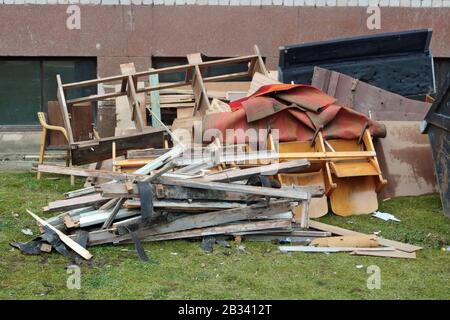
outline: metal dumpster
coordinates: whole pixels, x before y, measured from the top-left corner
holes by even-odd
[[[450,183],[449,179],[450,171],[450,74],[449,74],[425,118],[423,132],[428,134],[432,150],[433,159],[435,172],[437,180],[444,213],[446,216],[450,217]]]

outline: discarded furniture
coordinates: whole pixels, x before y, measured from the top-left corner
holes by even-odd
[[[68,153],[65,157],[66,162],[66,166],[71,167],[71,160],[69,146],[67,145],[47,146],[48,133],[53,130],[61,133],[68,142],[67,133],[64,127],[57,126],[48,124],[44,112],[38,112],[37,114],[40,124],[42,128],[41,142],[39,156],[38,164],[44,164],[45,153],[46,149],[59,150],[64,150]],[[39,180],[43,174],[38,171],[37,174],[37,179]],[[71,175],[70,179],[72,185],[74,185],[74,177],[75,176]]]
[[[383,89],[405,96],[424,96],[435,91],[434,77],[432,56],[429,47],[432,33],[431,29],[416,30],[376,34],[296,45],[282,46],[279,50],[279,80],[285,83],[307,84],[311,83],[314,67],[318,66],[343,73]]]
[[[268,74],[257,46],[254,47],[255,54],[246,56],[204,62],[197,60],[185,65],[156,69],[136,73],[132,68],[128,68],[120,75],[72,83],[63,84],[59,75],[57,75],[58,90],[57,94],[71,151],[73,164],[85,164],[108,159],[111,155],[112,142],[116,142],[116,156],[122,155],[129,149],[159,148],[163,146],[163,138],[164,129],[158,129],[146,126],[141,111],[141,103],[138,98],[138,94],[165,89],[191,85],[195,99],[193,115],[204,114],[206,110],[210,109],[210,104],[204,83],[207,82],[228,80],[251,76],[256,72]],[[92,102],[114,98],[122,96],[127,96],[132,118],[135,123],[137,133],[94,140],[77,142],[74,140],[68,107],[83,102]],[[114,82],[121,83],[120,91],[93,95],[67,100],[66,95],[68,91],[79,88]],[[185,76],[184,80],[179,82],[146,86],[142,88],[136,87],[139,80],[151,75],[184,72]],[[234,64],[248,62],[248,70],[242,72],[212,76],[203,75],[210,67]]]
[[[426,194],[436,192],[435,176],[433,170],[429,165],[431,161],[431,147],[427,139],[420,132],[420,124],[430,108],[431,104],[427,102],[410,99],[374,86],[341,73],[321,68],[315,66],[312,83],[311,84],[337,99],[337,103],[360,112],[384,125],[387,133],[384,139],[375,139],[374,143],[381,169],[385,176],[390,182],[378,196],[383,199],[401,196],[410,196]]]
[[[423,132],[427,133],[431,144],[434,163],[434,168],[441,198],[444,214],[450,217],[450,138],[450,74],[439,92],[438,96],[433,103],[431,108],[425,119],[425,126]]]
[[[377,193],[381,191],[387,183],[382,174],[369,130],[365,129],[360,139],[324,139],[320,130],[313,141],[301,141],[280,143],[278,147],[280,162],[299,158],[306,159],[312,163],[309,175],[301,174],[297,177],[299,183],[310,184],[304,181],[310,179],[325,187],[325,193],[330,200],[332,210],[335,214],[345,216],[356,214],[370,214],[378,209]],[[326,197],[311,203],[316,208],[312,211],[318,216],[322,216],[328,212]],[[285,184],[286,177],[280,176],[281,182]]]

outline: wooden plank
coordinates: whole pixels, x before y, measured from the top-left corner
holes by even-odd
[[[164,208],[164,210],[180,211],[187,212],[210,211],[229,209],[236,208],[241,208],[246,206],[246,204],[237,202],[213,201],[190,201],[164,200],[156,200],[152,202],[155,208]],[[140,200],[133,199],[129,199],[124,203],[124,207],[129,209],[134,208],[140,208],[141,205]]]
[[[78,167],[66,167],[51,165],[39,164],[36,171],[41,172],[59,174],[86,177],[91,177],[115,180],[132,180],[146,177],[146,175],[135,174],[131,174],[116,172],[107,171],[91,169],[85,169]]]
[[[64,194],[64,198],[69,199],[87,195],[95,192],[95,188],[92,186],[93,187],[88,187],[71,191],[67,192]]]
[[[343,236],[348,235],[364,235],[366,234],[334,226],[323,223],[317,221],[311,220],[310,223],[310,227],[316,229],[330,232],[334,234]],[[393,247],[399,250],[407,252],[414,252],[422,249],[422,247],[416,246],[409,244],[396,241],[382,238],[378,237],[378,240],[380,245]]]
[[[381,257],[398,258],[415,259],[416,257],[416,253],[414,252],[405,252],[400,250],[388,251],[366,251],[358,249],[358,250],[354,251],[350,253],[351,255],[368,256]]]
[[[135,68],[134,63],[130,63],[126,64],[120,64],[121,71],[123,75],[128,75],[127,82],[127,95],[129,106],[131,110],[132,114],[132,118],[135,124],[137,130],[142,132],[145,126],[145,123],[140,111],[141,104],[138,98],[136,90],[137,82],[135,83],[136,78],[132,77],[136,72]]]
[[[369,252],[369,251],[382,252],[390,252],[395,251],[395,248],[391,247],[364,248],[348,247],[324,247],[304,246],[279,246],[279,250],[282,252],[317,252],[321,253],[330,252],[328,253],[335,252],[352,252],[358,250]]]
[[[37,222],[43,226],[46,226],[56,233],[59,237],[63,243],[64,243],[68,246],[78,254],[85,259],[88,260],[92,258],[92,254],[87,250],[80,245],[69,237],[39,217],[29,210],[27,208],[27,211]]]
[[[72,163],[75,165],[79,165],[91,163],[109,159],[111,158],[112,148],[112,142],[116,142],[116,147],[117,157],[126,154],[127,150],[134,149],[144,149],[152,147],[155,148],[159,148],[163,147],[163,138],[165,131],[164,129],[157,129],[149,128],[143,132],[123,136],[102,138],[99,140],[95,140],[77,143],[73,143],[72,156]]]
[[[309,193],[299,190],[283,190],[271,188],[250,186],[248,185],[242,185],[229,183],[211,182],[206,182],[190,180],[179,180],[162,177],[158,180],[163,184],[168,185],[184,186],[183,187],[195,188],[211,190],[219,190],[229,192],[235,192],[249,194],[272,197],[293,199],[302,201],[309,199]],[[323,190],[321,194],[319,191],[316,195],[323,195]]]
[[[201,228],[175,232],[176,233],[169,233],[145,237],[141,240],[146,242],[187,238],[200,237],[223,234],[226,235],[232,235],[238,233],[249,231],[264,231],[264,230],[277,228],[282,229],[289,229],[291,226],[291,222],[284,219],[282,220],[273,220],[253,221],[223,225],[212,227]]]
[[[82,214],[79,217],[79,226],[82,228],[95,225],[102,224],[108,221],[110,217],[112,221],[116,219],[130,218],[131,217],[136,216],[140,214],[140,210],[117,209],[117,211],[110,210],[106,211],[98,210]],[[117,212],[113,215],[110,215],[115,212]],[[120,205],[117,207],[118,209]]]
[[[140,237],[145,237],[151,235],[174,232],[179,231],[197,228],[207,227],[238,221],[255,219],[257,216],[262,215],[268,216],[289,211],[291,207],[291,202],[283,200],[285,201],[273,201],[268,206],[254,205],[248,206],[244,208],[237,208],[187,216],[179,218],[170,222],[147,226],[137,231]],[[137,218],[125,220],[114,224],[113,227],[117,228],[121,232],[119,228],[130,224],[139,223],[141,218]]]
[[[51,212],[67,210],[93,205],[95,204],[107,202],[111,198],[105,198],[98,194],[94,194],[92,195],[88,195],[70,199],[60,200],[54,201],[49,203],[48,206],[43,208],[43,212]]]
[[[125,200],[125,198],[118,198],[120,199],[115,199],[117,200],[115,205],[114,207],[109,214],[109,216],[105,219],[101,228],[102,229],[109,229],[115,219],[119,218],[119,213],[122,206]],[[80,224],[81,226],[81,221]]]
[[[154,90],[150,92],[151,100],[151,109],[154,115],[160,119],[161,119],[160,102],[160,96],[159,91]],[[158,86],[159,84],[159,78],[158,74],[154,74],[149,76],[149,80],[150,86]],[[157,128],[161,127],[159,122],[152,116],[152,126],[156,128]]]
[[[159,149],[153,149],[133,150],[127,150],[126,157],[127,160],[133,159],[154,158],[160,156],[168,151],[167,149],[163,148]]]
[[[94,118],[93,115],[93,108],[91,103],[85,103],[81,104],[76,104],[69,107],[71,118],[71,124],[73,132],[73,138],[75,142],[88,140],[92,140],[94,136],[93,129]]]
[[[71,105],[81,103],[91,102],[104,100],[108,100],[108,99],[122,96],[126,96],[126,92],[111,92],[113,93],[99,94],[91,95],[84,97],[67,100],[67,105]]]
[[[68,111],[65,96],[64,90],[63,90],[61,78],[59,74],[56,75],[57,83],[57,97],[61,111],[64,123],[64,126],[66,130],[69,144],[72,144],[74,141],[72,129],[70,121],[70,117]]]
[[[194,96],[195,100],[195,105],[192,112],[192,116],[196,116],[198,113],[203,114],[210,108],[210,104],[204,83],[202,74],[199,66],[202,62],[201,56],[198,52],[194,54],[188,54],[187,57],[189,64],[195,65],[192,79],[191,83]]]
[[[247,179],[248,178],[254,175],[273,175],[284,172],[297,172],[308,168],[310,165],[309,161],[305,160],[294,160],[291,161],[260,166],[251,168],[241,169],[237,169],[230,171],[220,172],[213,174],[208,175],[202,178],[201,181],[220,182],[229,182]]]
[[[192,229],[188,230],[143,237],[141,240],[146,242],[190,238],[221,234],[232,234],[235,232],[240,232],[262,230],[276,227],[277,228],[289,229],[291,225],[291,222],[286,220],[270,220],[268,221],[256,221],[242,222],[210,227]],[[89,236],[89,246],[99,245],[112,242],[118,240],[114,243],[131,243],[131,239],[125,239],[117,240],[116,236],[113,232],[113,230],[92,231]]]
[[[327,237],[314,240],[311,244],[316,246],[323,247],[360,247],[364,248],[377,247],[379,246],[378,237],[375,235],[348,235],[346,236],[339,236]]]
[[[177,186],[172,186],[152,185],[154,195],[159,199],[165,199],[184,200],[188,199],[195,200],[215,200],[220,199],[230,201],[246,201],[248,198],[246,194],[234,192],[226,192],[218,190],[210,190],[206,191],[201,189],[193,189]],[[124,183],[115,183],[113,184],[104,184],[97,187],[99,191],[101,191],[104,197],[110,198],[117,197],[125,197],[129,198],[134,197],[140,197],[139,192],[136,185],[133,185],[133,191],[129,193]]]

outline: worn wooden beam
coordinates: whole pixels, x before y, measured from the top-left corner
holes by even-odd
[[[211,227],[193,229],[189,230],[144,237],[141,241],[147,242],[156,241],[189,238],[200,237],[223,234],[224,235],[231,235],[248,231],[262,232],[268,229],[289,230],[291,226],[291,221],[284,219],[279,220],[272,220],[254,221],[235,223]],[[126,243],[130,241],[125,241],[122,243]]]
[[[234,192],[226,192],[218,190],[206,190],[186,188],[185,187],[153,184],[152,183],[153,193],[157,199],[165,199],[184,200],[188,199],[195,200],[216,200],[218,199],[232,201],[245,201],[249,198],[245,194]],[[111,198],[117,197],[138,198],[140,197],[138,189],[136,185],[133,185],[133,191],[130,193],[127,189],[124,183],[111,183],[97,186],[97,190],[101,192],[104,197]]]
[[[337,235],[345,236],[346,235],[365,235],[362,233],[342,228],[311,220],[309,224],[310,227],[318,230],[327,231]],[[382,238],[378,237],[378,240],[380,245],[393,247],[399,250],[407,252],[414,252],[423,248],[409,244],[387,239]],[[358,249],[358,251],[366,251],[364,250]]]
[[[54,201],[49,203],[48,206],[43,208],[43,212],[52,212],[68,210],[79,208],[92,205],[104,203],[111,199],[103,197],[99,194],[94,194],[92,195],[88,195],[75,198],[60,200]]]
[[[166,233],[198,228],[213,226],[237,221],[254,219],[260,215],[270,216],[288,211],[291,209],[291,202],[285,200],[281,201],[273,201],[268,206],[260,205],[254,205],[245,207],[205,213],[185,216],[169,222],[148,226],[144,225],[137,231],[140,238],[152,235]],[[117,229],[119,233],[123,233],[123,227],[132,224],[140,223],[140,217],[129,219],[113,224],[113,227]],[[127,238],[128,234],[124,236]],[[120,242],[120,236],[118,240]]]
[[[155,200],[152,205],[156,208],[164,208],[164,210],[180,211],[187,212],[210,211],[238,208],[245,207],[246,204],[238,202],[216,201],[204,201],[162,200]],[[128,199],[124,204],[124,208],[140,208],[141,204],[140,200],[132,199]]]
[[[308,192],[303,191],[299,189],[287,190],[273,189],[275,188],[258,187],[246,185],[229,183],[195,181],[192,179],[184,180],[161,177],[158,179],[161,184],[167,185],[171,185],[210,190],[219,190],[229,192],[235,192],[263,196],[292,199],[301,201],[308,200],[310,196]],[[324,192],[320,187],[317,187],[317,192],[312,196],[322,196]]]

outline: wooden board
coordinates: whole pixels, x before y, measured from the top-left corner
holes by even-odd
[[[386,138],[374,140],[381,169],[389,182],[379,195],[381,199],[403,196],[415,196],[433,193],[437,191],[436,182],[436,177],[433,168],[432,150],[427,136],[420,133],[420,121],[380,121],[386,126],[387,134]]]
[[[331,232],[332,234],[344,236],[347,235],[365,235],[359,232],[335,226],[312,220],[309,223],[311,228],[323,231]],[[385,246],[393,247],[399,250],[406,252],[414,252],[422,249],[422,247],[416,246],[409,244],[387,239],[382,238],[378,237],[379,244]]]
[[[112,142],[116,142],[116,155],[119,156],[126,154],[127,150],[134,149],[157,148],[163,148],[163,137],[166,131],[163,129],[146,129],[144,132],[132,134],[124,136],[102,138],[99,140],[91,141],[75,144],[73,145],[74,149],[72,151],[72,164],[77,165],[86,164],[100,161],[110,159],[112,154]]]
[[[93,110],[90,103],[85,103],[83,104],[79,104],[68,107],[68,110],[71,116],[70,120],[72,131],[72,135],[75,142],[89,140],[93,139]],[[61,112],[60,104],[56,101],[48,101],[48,124],[58,126],[64,127],[64,121]],[[64,146],[69,145],[62,132],[51,130],[49,132],[50,137],[49,144],[51,146]]]
[[[71,115],[71,121],[73,136],[75,142],[82,141],[91,140],[94,138],[93,131],[93,125],[94,121],[93,116],[93,108],[90,102],[86,103],[75,104],[68,108]]]
[[[331,207],[334,213],[341,216],[348,216],[353,215],[368,214],[372,213],[378,209],[378,202],[375,181],[373,176],[362,176],[358,177],[336,178],[333,181],[338,185],[331,194],[330,199]]]
[[[331,171],[336,177],[340,178],[360,176],[377,176],[380,174],[371,162],[367,161],[354,161],[350,162],[330,162]]]
[[[98,194],[94,194],[92,195],[88,195],[70,199],[60,200],[54,201],[49,203],[48,206],[43,208],[43,212],[47,212],[66,211],[72,209],[81,208],[83,207],[107,202],[111,198],[105,198]]]
[[[338,236],[319,238],[312,241],[311,245],[322,247],[351,247],[370,248],[379,246],[378,237],[375,235],[348,235],[346,236]]]
[[[219,190],[229,192],[233,192],[256,195],[291,199],[300,201],[309,199],[312,196],[322,196],[324,191],[319,188],[314,193],[297,188],[294,190],[283,190],[272,188],[262,187],[258,187],[247,185],[229,183],[213,182],[206,182],[190,180],[179,180],[161,177],[159,180],[162,184],[179,186],[210,190]]]
[[[287,186],[293,185],[300,186],[320,186],[325,189],[324,179],[322,170],[316,172],[300,173],[293,173],[281,174],[277,175],[279,180],[282,185]],[[327,199],[326,195],[319,197],[311,198],[309,209],[309,218],[317,218],[326,215],[328,212],[328,206]],[[300,221],[300,215],[302,208],[302,204],[301,204],[293,209],[295,219]]]
[[[359,250],[359,249],[350,253],[351,255],[366,256],[381,257],[398,258],[415,259],[416,257],[416,253],[414,252],[405,252],[400,250],[390,251],[375,251]]]

